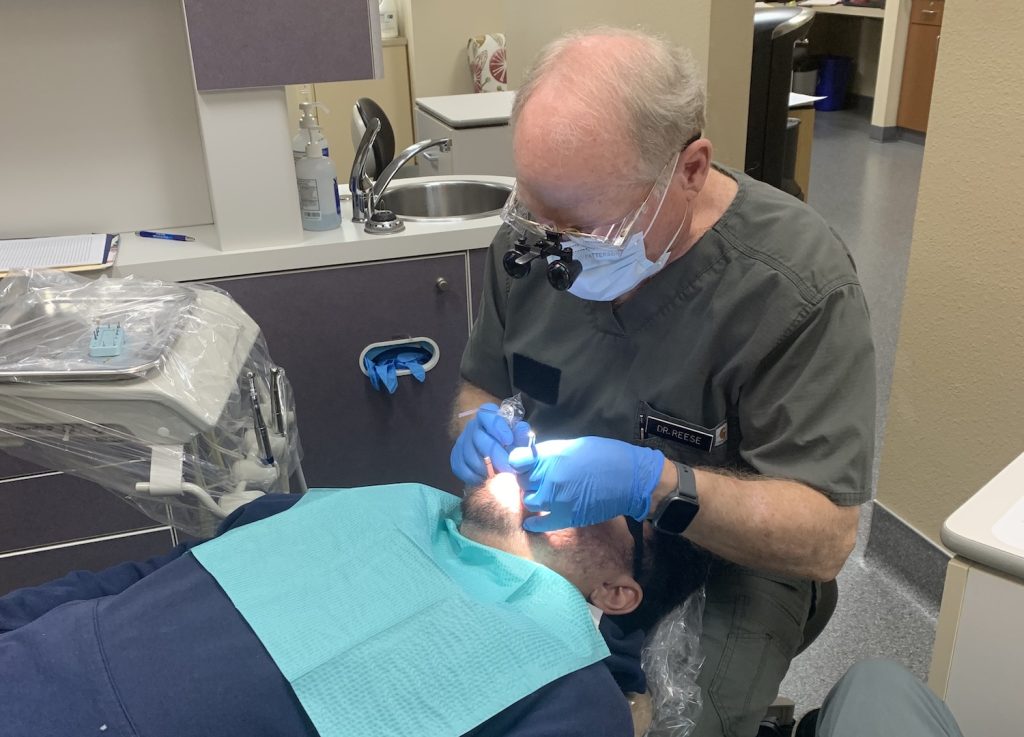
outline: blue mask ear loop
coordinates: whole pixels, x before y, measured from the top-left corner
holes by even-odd
[[[643,572],[644,546],[643,522],[626,515],[627,526],[633,539],[634,544],[633,553],[633,570],[632,575],[635,581],[640,583]]]

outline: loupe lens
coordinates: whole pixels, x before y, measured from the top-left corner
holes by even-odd
[[[517,279],[522,278],[529,274],[531,266],[531,262],[519,263],[518,260],[522,254],[513,249],[508,251],[504,254],[502,262],[504,269],[509,276]]]
[[[547,273],[548,280],[552,287],[559,291],[565,291],[569,289],[582,270],[582,265],[579,261],[573,260],[571,262],[555,261],[548,266]]]

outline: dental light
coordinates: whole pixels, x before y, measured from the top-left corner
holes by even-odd
[[[293,399],[284,371],[273,365],[258,327],[227,294],[208,286],[106,278],[92,280],[56,271],[14,272],[0,283],[0,448],[17,457],[94,481],[141,509],[149,516],[195,535],[208,535],[217,521],[238,506],[268,491],[288,491],[291,476],[304,491]]]

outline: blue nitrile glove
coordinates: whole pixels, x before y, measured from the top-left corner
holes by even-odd
[[[363,358],[372,387],[379,391],[383,386],[391,394],[395,394],[398,384],[397,371],[404,369],[409,371],[411,375],[421,383],[425,382],[426,372],[423,364],[431,357],[423,351],[412,350],[397,351],[393,350],[378,352],[372,359],[369,355]]]
[[[517,448],[510,453],[509,461],[520,477],[520,483],[525,492],[524,505],[533,512],[545,511],[549,514],[526,518],[523,526],[527,531],[540,532],[596,524],[621,515],[629,515],[641,521],[648,515],[651,496],[660,478],[666,457],[658,450],[636,446],[622,441],[598,437],[583,437],[577,439],[548,441],[536,444],[536,459],[529,448]]]
[[[376,361],[369,369],[369,379],[374,389],[379,391],[382,387],[386,388],[389,393],[394,394],[397,388],[397,370],[393,360]]]
[[[514,446],[527,445],[530,428],[528,423],[521,420],[517,422],[513,430],[502,416],[498,414],[498,407],[492,403],[487,403],[480,406],[455,443],[450,457],[452,472],[469,486],[481,483],[488,475],[483,461],[483,457],[489,457],[496,472],[507,472],[512,470],[508,460],[508,450]]]

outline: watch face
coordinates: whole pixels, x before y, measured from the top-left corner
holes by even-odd
[[[684,499],[674,498],[666,505],[657,519],[656,529],[677,534],[684,531],[696,515],[699,509],[697,505]]]

